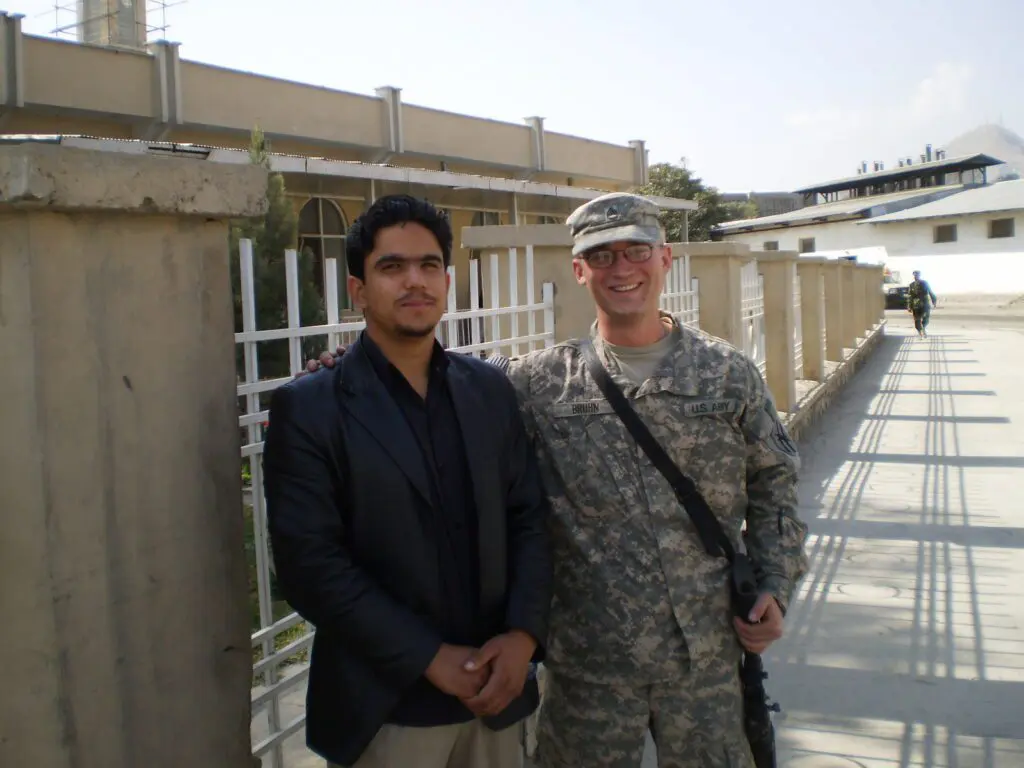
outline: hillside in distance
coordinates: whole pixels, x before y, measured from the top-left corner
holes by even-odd
[[[1024,140],[1017,134],[1001,125],[987,124],[978,127],[952,140],[944,147],[948,157],[954,157],[979,153],[983,153],[1003,161],[1003,164],[989,168],[988,179],[992,182],[1014,176],[1024,178]]]

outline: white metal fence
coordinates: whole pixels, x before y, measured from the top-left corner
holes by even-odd
[[[803,378],[804,374],[802,315],[802,296],[801,279],[797,265],[795,261],[790,267],[792,271],[793,312],[794,324],[793,354],[794,378],[798,380]]]
[[[757,261],[752,261],[741,267],[741,300],[743,332],[743,351],[755,361],[763,376],[766,371],[766,353],[763,278],[759,273]]]
[[[684,323],[695,328],[699,328],[699,301],[698,280],[690,277],[690,257],[685,253],[682,257],[673,259],[672,266],[667,276],[660,302],[661,309],[670,313],[680,315]]]
[[[268,416],[266,397],[270,391],[291,380],[304,366],[302,340],[319,336],[333,350],[338,343],[351,343],[365,325],[362,321],[340,322],[336,260],[326,260],[326,325],[304,326],[300,324],[299,265],[297,252],[287,250],[285,260],[287,327],[258,330],[252,243],[243,239],[239,254],[242,331],[235,334],[236,344],[241,346],[244,371],[237,389],[240,405],[239,427],[243,430],[242,465],[251,592],[255,593],[253,645],[252,750],[266,768],[286,768],[284,741],[303,730],[305,715],[301,688],[308,675],[307,659],[314,631],[273,590],[273,565],[268,541],[262,471],[263,435]],[[456,272],[452,266],[447,310],[436,331],[440,341],[448,350],[483,356],[490,351],[513,355],[554,344],[554,285],[544,282],[537,301],[532,247],[526,247],[523,260],[516,249],[509,249],[503,258],[495,252],[482,262],[469,262],[469,308],[456,307]],[[289,376],[260,378],[259,344],[287,339]]]

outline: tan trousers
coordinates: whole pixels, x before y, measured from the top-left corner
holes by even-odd
[[[390,725],[383,726],[361,757],[351,768],[521,768],[523,764],[521,740],[522,724],[513,725],[499,732],[488,729],[478,719],[462,724],[421,728]]]

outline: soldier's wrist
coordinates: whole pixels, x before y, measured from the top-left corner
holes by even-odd
[[[787,613],[790,601],[792,588],[788,580],[783,577],[776,575],[768,575],[761,582],[759,586],[759,590],[764,593],[770,594],[775,600],[779,606],[784,617]]]

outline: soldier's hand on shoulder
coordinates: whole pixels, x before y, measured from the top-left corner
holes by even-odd
[[[314,373],[322,367],[333,368],[336,363],[345,352],[347,348],[346,345],[338,345],[334,354],[327,350],[321,353],[317,359],[310,359],[306,361],[305,370],[301,371],[295,375],[296,379],[303,377],[308,373]]]

